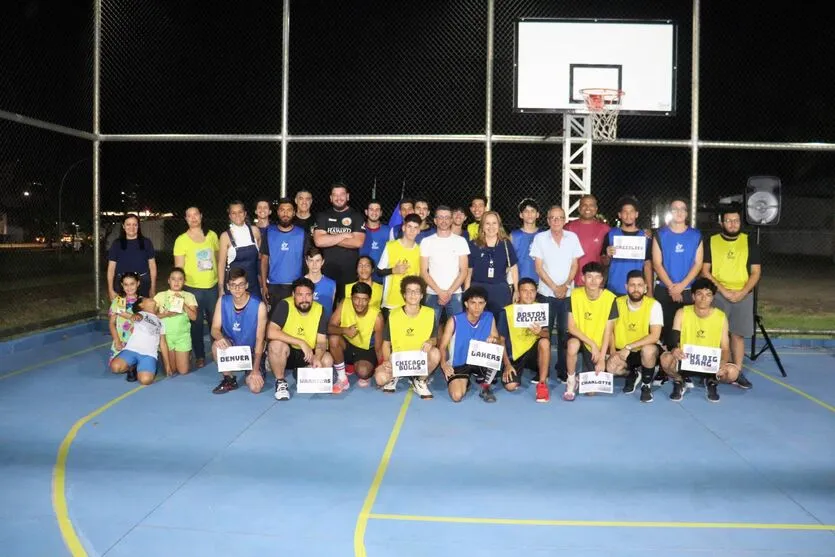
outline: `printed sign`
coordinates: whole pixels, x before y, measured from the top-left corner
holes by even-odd
[[[621,235],[613,237],[613,245],[615,249],[615,253],[614,257],[618,259],[622,259],[645,260],[646,256],[646,237],[642,236],[626,236]]]
[[[409,351],[393,352],[391,356],[392,369],[394,377],[415,376],[428,376],[428,364],[427,353],[419,350],[417,351]]]
[[[538,325],[543,327],[549,325],[549,305],[542,303],[537,303],[533,304],[515,304],[513,309],[514,315],[514,321],[513,326],[519,328],[527,328],[533,325]]]
[[[476,340],[470,340],[467,356],[466,364],[486,368],[493,370],[499,370],[501,366],[504,347],[497,344],[492,344]]]
[[[217,351],[218,359],[217,363],[219,372],[230,372],[251,370],[253,366],[251,348],[248,346],[232,346],[226,349],[221,349]]]
[[[297,373],[297,392],[304,394],[331,394],[333,391],[333,367],[326,368],[298,368]]]
[[[168,301],[168,311],[176,313],[183,313],[184,301],[182,297],[178,296],[171,296]]]
[[[682,349],[685,356],[681,363],[681,370],[686,371],[715,374],[719,372],[721,352],[721,348],[716,348],[685,344]]]
[[[579,394],[592,393],[600,393],[613,394],[613,374],[606,372],[602,372],[598,374],[594,372],[585,372],[579,374]]]

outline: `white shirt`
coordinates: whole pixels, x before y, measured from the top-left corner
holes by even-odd
[[[447,237],[439,237],[437,233],[424,238],[420,245],[420,256],[428,258],[428,273],[441,289],[446,289],[450,287],[458,275],[459,271],[459,258],[463,255],[469,255],[470,251],[468,242],[461,236],[453,234]],[[427,294],[438,294],[431,287],[427,287]],[[461,292],[460,285],[453,294]]]
[[[138,354],[156,358],[159,350],[160,336],[165,334],[165,327],[163,322],[156,315],[143,311],[138,312],[144,318],[140,321],[134,322],[134,329],[124,348]]]
[[[568,276],[573,260],[583,256],[584,252],[577,235],[571,231],[563,230],[559,245],[554,239],[550,230],[537,233],[531,244],[530,253],[531,258],[542,260],[545,272],[557,286],[568,282]],[[544,296],[555,297],[553,290],[546,285],[545,281],[539,280],[538,292]],[[573,280],[568,289],[568,296],[573,289]]]

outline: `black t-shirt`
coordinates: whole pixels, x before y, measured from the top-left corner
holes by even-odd
[[[336,246],[323,249],[325,264],[322,273],[340,284],[346,284],[356,279],[356,267],[360,249],[353,249]],[[316,215],[314,230],[322,230],[331,235],[335,235],[350,232],[364,232],[364,218],[361,213],[349,207],[342,211],[337,211],[332,208],[321,212]]]
[[[293,220],[293,224],[305,230],[308,235],[311,236],[314,228],[315,220],[315,216],[311,213],[308,217],[302,218],[295,216]]]

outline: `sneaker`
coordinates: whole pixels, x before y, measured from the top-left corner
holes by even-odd
[[[355,372],[355,368],[354,364],[345,364],[345,371],[347,375],[353,375]]]
[[[432,399],[433,395],[428,386],[427,379],[422,377],[417,377],[412,380],[412,386],[414,393],[422,399]]]
[[[682,400],[685,390],[686,392],[686,387],[684,383],[675,381],[677,382],[673,382],[673,389],[671,394],[669,398],[674,401],[678,401]]]
[[[136,382],[137,380],[137,371],[135,366],[130,366],[127,371],[126,374],[126,381],[129,382]]]
[[[236,376],[224,376],[220,383],[212,390],[213,394],[224,394],[230,391],[234,390],[238,388],[237,380]]]
[[[359,378],[357,381],[356,386],[360,388],[367,388],[370,384],[370,383],[369,379],[367,379]]]
[[[753,388],[752,384],[741,372],[737,379],[733,384],[738,387],[747,390]]]
[[[713,402],[718,402],[720,398],[718,391],[718,382],[715,380],[706,380],[706,397],[708,401]]]
[[[344,379],[338,380],[333,384],[332,393],[335,394],[340,394],[350,389],[350,384],[347,375]]]
[[[289,387],[287,381],[278,379],[275,382],[275,389],[274,398],[279,401],[285,401],[290,399]]]
[[[643,384],[641,388],[640,402],[645,403],[649,403],[653,401],[653,396],[651,386],[647,384]]]
[[[396,392],[397,378],[392,378],[391,380],[382,387],[382,391],[385,393],[390,394]]]
[[[576,375],[572,374],[573,375],[568,376],[566,382],[566,389],[563,395],[563,400],[568,401],[572,401],[575,399],[576,379]]]
[[[692,377],[684,377],[684,381],[686,389],[690,390],[694,389],[694,385]]]
[[[496,397],[491,388],[489,384],[485,384],[480,390],[479,397],[483,400],[488,403],[493,403],[497,401]]]
[[[664,385],[669,379],[664,373],[660,372],[655,375],[655,376],[652,382],[652,387],[660,387]]]
[[[636,385],[641,376],[640,371],[636,369],[630,371],[627,377],[623,389],[623,393],[630,394],[634,392],[636,388]]]
[[[536,403],[546,403],[550,401],[550,393],[548,387],[545,383],[536,383]]]

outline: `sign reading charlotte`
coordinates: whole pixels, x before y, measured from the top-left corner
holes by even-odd
[[[218,371],[222,372],[247,371],[252,369],[252,355],[250,346],[233,346],[225,349],[218,350]]]
[[[605,372],[598,373],[592,372],[579,373],[579,390],[580,394],[591,393],[602,393],[613,394],[613,374]]]
[[[513,326],[519,328],[527,328],[532,325],[547,326],[549,322],[549,309],[548,304],[540,303],[535,304],[515,304],[513,309],[514,315],[514,321]]]
[[[419,350],[417,351],[409,351],[393,352],[391,356],[392,368],[394,377],[415,376],[428,376],[428,364],[427,353]]]

